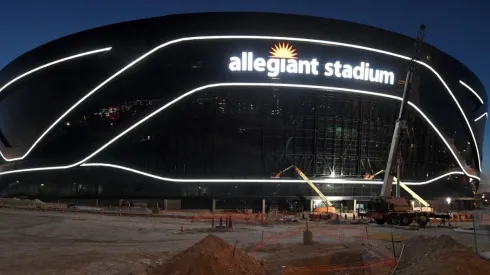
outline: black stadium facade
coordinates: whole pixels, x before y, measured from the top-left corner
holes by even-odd
[[[0,189],[3,196],[34,197],[47,200],[80,199],[113,199],[181,200],[182,208],[210,207],[212,201],[222,208],[257,207],[264,198],[268,204],[290,205],[318,199],[313,190],[292,172],[277,179],[270,176],[291,165],[296,165],[331,199],[338,202],[361,201],[379,195],[383,174],[367,181],[362,175],[384,169],[401,100],[406,70],[413,52],[414,39],[384,30],[344,21],[292,15],[253,13],[208,13],[167,16],[110,25],[67,36],[41,46],[19,57],[0,71],[0,120],[1,140]],[[468,208],[471,204],[480,180],[484,128],[487,120],[487,97],[483,85],[472,72],[457,60],[429,45],[424,45],[411,95],[407,131],[402,142],[401,180],[426,199],[435,200],[450,198]]]

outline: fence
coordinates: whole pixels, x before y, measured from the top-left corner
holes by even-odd
[[[249,254],[256,257],[260,254],[269,253],[274,253],[279,250],[289,251],[304,256],[304,258],[281,264],[281,274],[330,274],[331,272],[337,274],[358,274],[355,272],[369,272],[370,269],[375,269],[386,268],[387,274],[396,264],[396,259],[392,249],[387,251],[373,249],[373,243],[378,240],[389,241],[391,247],[391,241],[401,241],[401,236],[388,233],[377,233],[375,228],[364,226],[338,225],[323,225],[316,225],[308,226],[308,230],[312,232],[315,242],[314,246],[303,245],[301,241],[302,232],[305,230],[305,225],[289,226],[284,230],[279,232],[274,230],[266,231],[270,228],[265,228],[257,242],[247,250]],[[362,259],[357,262],[353,260],[354,256],[360,251],[369,254],[369,259]],[[343,256],[332,256],[338,251]],[[312,255],[307,252],[308,247],[311,247]],[[349,259],[345,255],[350,255]]]

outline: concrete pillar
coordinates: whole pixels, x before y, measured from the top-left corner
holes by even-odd
[[[214,213],[216,209],[216,200],[214,199],[212,199],[212,212]]]
[[[310,212],[313,212],[314,210],[314,205],[315,207],[314,203],[314,200],[310,200]]]
[[[354,199],[353,204],[353,214],[357,216],[357,200]]]
[[[313,237],[312,233],[314,232],[307,230],[309,231],[303,231],[303,244],[305,245],[309,245],[313,244]]]
[[[163,210],[168,211],[169,210],[168,207],[168,200],[166,199],[164,199],[163,204]]]
[[[262,199],[262,214],[265,214],[266,212],[266,203],[265,199]]]

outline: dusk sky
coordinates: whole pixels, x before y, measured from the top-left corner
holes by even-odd
[[[374,1],[358,0],[332,1],[320,0],[284,1],[260,0],[208,0],[204,1],[181,0],[177,1],[167,0],[152,1],[148,0],[85,0],[81,1],[51,0],[2,0],[0,6],[0,69],[18,56],[46,42],[77,32],[96,27],[119,22],[178,13],[222,11],[254,11],[301,14],[353,21],[389,30],[415,37],[419,24],[423,23],[427,25],[426,41],[456,58],[466,65],[480,78],[486,89],[490,89],[490,78],[488,66],[490,59],[490,38],[488,28],[490,24],[490,1],[486,0],[421,1],[415,0],[378,0]],[[489,127],[487,126],[483,157],[483,166],[486,173],[490,173],[490,148]]]

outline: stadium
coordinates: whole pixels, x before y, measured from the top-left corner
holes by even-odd
[[[183,208],[260,208],[262,203],[287,208],[309,207],[319,197],[293,170],[278,178],[272,176],[290,165],[298,166],[328,198],[345,209],[379,195],[383,176],[365,177],[384,169],[401,100],[407,67],[413,55],[414,38],[351,22],[303,16],[260,13],[202,13],[165,16],[110,25],[81,32],[55,40],[21,55],[0,71],[0,191],[3,196],[37,198],[45,200],[171,200]],[[453,208],[472,208],[480,180],[483,134],[488,115],[486,92],[478,78],[460,62],[430,45],[424,44],[412,88],[406,132],[402,141],[401,180],[425,199],[438,202],[451,198]]]

